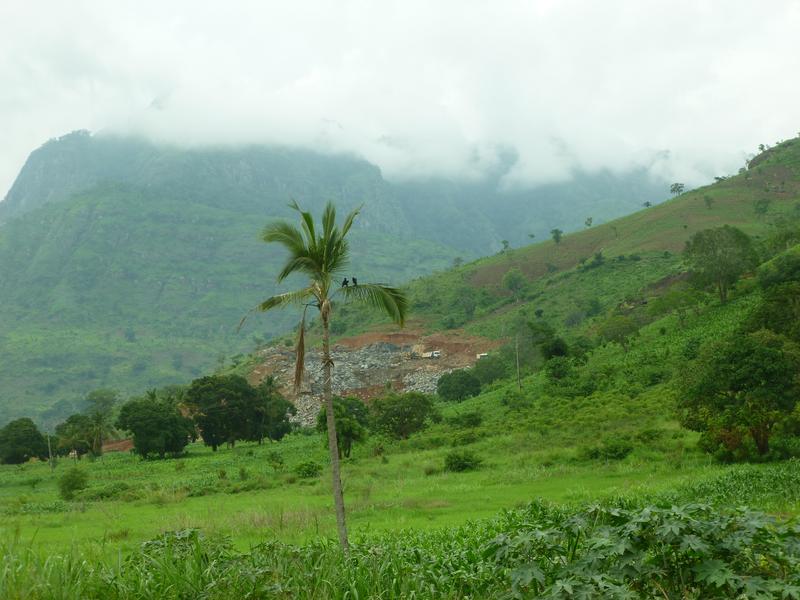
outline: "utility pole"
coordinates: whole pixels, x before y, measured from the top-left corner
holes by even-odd
[[[517,332],[515,336],[515,344],[516,364],[517,382],[519,391],[522,391],[521,382],[520,372],[519,353],[519,333]]]
[[[48,449],[49,463],[51,471],[53,471],[55,466],[54,463],[52,454],[51,443],[51,437],[49,433],[46,433],[47,437]]]

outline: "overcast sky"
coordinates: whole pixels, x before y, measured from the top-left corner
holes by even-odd
[[[541,1],[295,1],[153,2],[30,0],[0,3],[0,196],[4,195],[30,151],[48,139],[76,129],[140,133],[157,140],[189,144],[269,142],[356,153],[379,165],[387,176],[396,178],[428,176],[479,177],[496,163],[498,152],[513,150],[520,157],[505,183],[526,186],[567,178],[576,169],[625,169],[643,164],[667,179],[699,184],[718,174],[735,172],[757,145],[796,136],[800,126],[800,3],[796,1]]]

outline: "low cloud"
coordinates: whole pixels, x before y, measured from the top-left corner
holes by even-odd
[[[439,177],[480,178],[509,154],[518,157],[503,183],[510,186],[530,186],[566,179],[576,170],[648,168],[661,177],[694,185],[737,170],[757,145],[796,135],[800,124],[800,37],[800,6],[795,2],[654,2],[638,0],[597,2],[357,1],[327,2],[105,2],[99,1],[7,3],[0,8],[0,125],[5,137],[0,152],[0,188],[7,189],[30,151],[47,139],[75,129],[140,134],[154,140],[185,145],[273,143],[363,155],[391,178]]]

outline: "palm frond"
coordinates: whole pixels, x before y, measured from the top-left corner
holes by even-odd
[[[346,240],[338,239],[332,245],[325,258],[325,268],[328,273],[332,275],[339,273],[348,265],[350,260],[349,253],[349,244]]]
[[[348,214],[341,228],[341,237],[344,238],[349,231],[355,219],[358,215],[363,207],[363,204],[362,204]]]
[[[265,300],[257,306],[257,310],[264,312],[272,309],[289,305],[300,305],[312,297],[312,292],[311,288],[303,288],[305,289],[285,293],[273,296]]]
[[[266,242],[276,242],[281,244],[288,250],[291,255],[298,255],[307,253],[307,248],[301,231],[295,226],[289,223],[281,221],[267,225],[262,232],[261,238]]]
[[[296,345],[296,358],[294,378],[293,384],[295,391],[300,387],[304,373],[305,367],[305,326],[307,307],[303,310],[303,315],[300,323],[297,342]]]
[[[364,302],[379,309],[397,323],[403,326],[408,307],[408,301],[404,292],[397,288],[381,284],[365,284],[359,283],[358,285],[339,289],[348,301]]]
[[[301,218],[301,225],[306,237],[306,242],[309,252],[314,253],[317,246],[315,227],[313,218],[310,212],[302,210],[295,200],[294,200],[288,205],[300,214]]]
[[[302,272],[312,277],[316,277],[320,272],[320,265],[312,258],[308,256],[291,256],[284,265],[277,278],[277,281],[282,281],[294,272]]]
[[[329,239],[335,227],[336,211],[334,204],[332,202],[328,202],[324,209],[322,218],[323,230],[323,239]]]

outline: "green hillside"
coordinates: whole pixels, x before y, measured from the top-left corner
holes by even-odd
[[[558,245],[553,239],[490,256],[448,271],[414,281],[408,286],[413,301],[412,313],[423,329],[450,329],[464,326],[468,332],[503,338],[503,324],[514,314],[542,309],[545,320],[558,329],[574,333],[586,328],[587,312],[604,313],[629,298],[657,295],[669,282],[660,280],[683,272],[681,254],[687,240],[698,231],[727,224],[741,228],[759,244],[771,236],[778,236],[800,217],[800,139],[792,139],[773,147],[752,160],[749,169],[630,215],[563,236]],[[343,319],[347,333],[357,333],[373,323],[368,314],[350,314],[351,309],[345,306]],[[503,277],[512,269],[518,269],[526,280],[516,296],[503,286]]]
[[[34,414],[49,428],[76,408],[90,390],[109,386],[127,395],[155,386],[184,382],[237,357],[285,331],[297,316],[287,313],[248,321],[240,334],[235,329],[242,316],[261,299],[275,291],[274,276],[281,257],[257,239],[262,228],[271,219],[288,216],[291,197],[317,212],[326,200],[334,200],[342,210],[365,204],[353,234],[352,271],[361,278],[399,283],[448,267],[456,256],[475,257],[500,247],[502,238],[517,243],[533,231],[542,236],[551,223],[569,230],[591,213],[599,220],[628,212],[644,199],[657,200],[665,186],[642,173],[577,175],[574,182],[528,191],[500,191],[501,172],[481,183],[385,181],[378,168],[354,157],[321,155],[294,149],[265,147],[186,149],[154,145],[141,140],[77,132],[49,142],[31,154],[0,210],[0,309],[0,423],[21,415]]]
[[[478,379],[480,392],[461,401],[438,396],[420,429],[406,436],[381,426],[381,402],[370,405],[365,437],[341,463],[352,549],[346,557],[336,545],[325,437],[313,428],[298,429],[274,443],[242,443],[215,452],[194,442],[179,459],[143,461],[122,451],[77,466],[89,479],[72,499],[58,493],[66,458],[52,472],[44,461],[0,468],[0,564],[9,575],[0,582],[0,595],[45,598],[53,588],[66,597],[242,597],[332,598],[361,597],[523,598],[530,597],[627,597],[631,598],[792,597],[800,587],[797,536],[800,505],[800,414],[795,397],[773,429],[769,453],[757,454],[747,427],[720,419],[721,442],[678,417],[688,387],[726,343],[768,345],[781,338],[786,355],[800,361],[800,286],[799,141],[789,141],[757,158],[747,172],[606,225],[484,259],[411,282],[414,331],[447,330],[454,336],[475,334],[509,341],[466,372]],[[755,238],[756,259],[723,303],[714,290],[691,285],[680,249],[694,232],[725,224],[736,224]],[[365,312],[339,305],[333,317],[350,334],[387,328]],[[721,365],[737,376],[762,366],[748,356],[741,363]],[[769,377],[757,380],[757,404],[768,402]],[[247,373],[255,358],[227,369]]]

